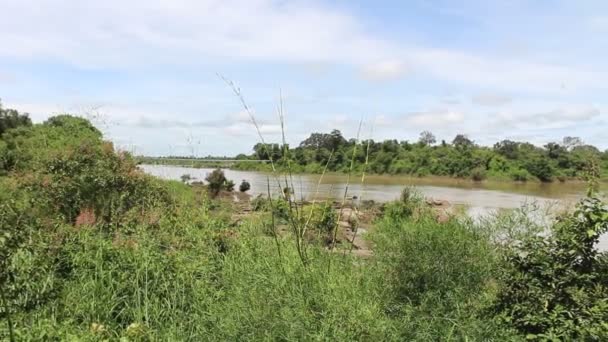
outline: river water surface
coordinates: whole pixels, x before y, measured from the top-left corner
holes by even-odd
[[[489,214],[495,211],[519,208],[527,204],[533,203],[541,207],[562,207],[572,205],[585,194],[585,184],[581,182],[559,183],[535,183],[495,182],[491,181],[477,182],[445,178],[422,178],[399,176],[372,175],[366,177],[363,185],[360,177],[350,177],[348,196],[356,196],[364,200],[373,200],[379,202],[384,202],[397,199],[405,186],[414,186],[426,197],[448,201],[452,204],[466,207],[469,215],[476,217]],[[289,184],[293,183],[293,187],[298,198],[310,199],[314,197],[321,198],[342,198],[347,182],[347,174],[326,174],[318,187],[320,175],[297,174]],[[247,180],[251,185],[250,194],[255,196],[259,194],[267,194],[269,185],[272,193],[277,194],[285,184],[285,179],[281,177],[281,188],[273,174],[253,171],[240,171],[225,169],[225,175],[238,186],[242,180]],[[187,174],[201,182],[212,169],[160,165],[139,165],[146,173],[165,179],[180,180],[181,176]],[[608,249],[608,236],[604,236],[601,242],[601,249]]]

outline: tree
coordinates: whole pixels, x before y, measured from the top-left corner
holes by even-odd
[[[496,143],[493,148],[497,153],[509,159],[517,159],[518,157],[519,144],[516,142],[509,140],[503,140],[503,141]]]
[[[258,143],[253,146],[254,153],[256,158],[260,160],[268,160],[270,155],[268,149],[266,145],[262,143]]]
[[[85,132],[90,133],[97,137],[102,137],[102,133],[87,119],[67,114],[62,114],[50,118],[44,122],[44,125],[54,127],[60,127],[65,129],[69,131],[81,131]]]
[[[334,150],[336,150],[347,143],[347,140],[344,138],[339,130],[334,129],[330,132],[329,136],[329,140],[330,148]]]
[[[432,145],[436,143],[436,137],[429,131],[424,131],[420,133],[419,142],[421,144],[425,146],[429,146]]]
[[[31,126],[32,123],[27,113],[20,114],[17,110],[11,109],[4,109],[0,101],[0,138],[3,133],[10,129],[16,128],[22,126]]]
[[[208,187],[209,191],[213,196],[217,196],[221,190],[225,187],[227,180],[224,173],[221,169],[217,168],[207,175],[205,179],[208,183]]]
[[[582,139],[578,137],[567,136],[563,138],[563,146],[568,150],[570,150],[577,146],[579,146],[583,144],[583,143]]]
[[[567,154],[567,149],[557,143],[553,142],[549,143],[544,146],[550,159],[557,159],[564,155],[566,152]]]
[[[458,148],[468,148],[474,146],[474,142],[467,137],[469,136],[462,134],[461,134],[456,135],[456,136],[452,142],[453,145]]]
[[[249,182],[243,179],[239,187],[239,191],[242,192],[246,192],[251,189],[250,188],[251,186]]]
[[[553,180],[554,170],[546,156],[538,156],[530,159],[526,162],[525,167],[529,173],[536,177],[543,182],[550,182]]]

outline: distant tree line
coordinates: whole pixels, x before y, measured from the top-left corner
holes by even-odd
[[[368,159],[367,172],[379,174],[403,174],[419,176],[435,175],[482,180],[488,177],[499,179],[509,179],[517,181],[537,180],[547,182],[585,177],[585,173],[590,164],[597,163],[602,170],[604,177],[608,176],[608,152],[586,144],[579,137],[565,137],[561,142],[552,142],[540,147],[527,142],[503,140],[490,147],[476,144],[474,140],[463,134],[457,134],[451,142],[439,141],[430,131],[423,131],[418,140],[414,142],[391,139],[382,141],[366,140],[360,141],[354,156],[354,171],[362,171]],[[267,160],[272,159],[278,166],[285,165],[291,159],[291,167],[300,172],[320,172],[327,164],[328,171],[347,172],[350,165],[356,139],[346,139],[339,130],[333,130],[329,133],[313,133],[295,148],[278,144],[256,144],[253,148],[253,154],[249,156],[239,155],[237,159],[254,159]],[[253,168],[261,166],[240,164],[236,168]]]

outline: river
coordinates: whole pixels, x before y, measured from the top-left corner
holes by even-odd
[[[538,183],[534,182],[524,183],[488,181],[481,182],[437,177],[421,178],[402,176],[368,175],[363,185],[360,177],[351,177],[348,194],[362,199],[383,202],[397,199],[405,186],[413,186],[426,197],[448,201],[452,204],[466,207],[469,215],[476,217],[489,214],[498,210],[513,209],[533,203],[542,208],[563,207],[572,205],[585,194],[585,184],[581,182],[553,183]],[[299,174],[293,176],[293,187],[298,198],[311,199],[316,193],[318,198],[342,198],[347,182],[347,174],[326,174],[317,187],[321,175]],[[267,193],[269,184],[272,193],[278,193],[280,188],[272,174],[252,171],[241,171],[225,169],[225,175],[238,186],[242,180],[247,180],[251,185],[250,194],[254,196]],[[140,165],[141,169],[150,174],[165,179],[180,180],[181,176],[187,174],[201,182],[212,169],[159,165]],[[602,250],[608,249],[608,236],[604,236],[599,244]],[[281,187],[285,186],[285,179],[281,178]]]

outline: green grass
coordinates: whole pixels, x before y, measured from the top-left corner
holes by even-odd
[[[347,242],[328,245],[320,239],[308,239],[307,232],[332,234],[330,227],[339,223],[324,219],[323,210],[306,220],[308,210],[315,214],[313,207],[299,208],[287,200],[272,200],[273,204],[243,217],[233,202],[208,197],[204,187],[193,187],[174,181],[162,181],[143,174],[129,155],[116,151],[83,121],[65,116],[53,121],[20,130],[11,139],[22,143],[9,146],[29,146],[29,150],[9,149],[3,156],[11,162],[0,180],[0,340],[33,341],[164,341],[197,340],[220,341],[351,341],[456,340],[461,341],[524,340],[524,333],[514,331],[509,319],[492,309],[509,283],[500,283],[500,274],[510,270],[505,254],[510,247],[496,240],[522,221],[503,216],[477,225],[459,216],[439,224],[436,214],[409,188],[399,201],[385,205],[369,236],[375,254],[369,259],[350,255]],[[597,231],[604,230],[608,217],[597,202]],[[554,258],[547,259],[547,270],[554,266]],[[604,322],[594,317],[594,326],[601,327]],[[604,294],[596,301],[604,304]],[[574,336],[569,329],[563,336]]]
[[[431,218],[398,220],[389,217],[380,222],[375,237],[378,257],[369,260],[328,252],[318,245],[309,248],[310,264],[303,266],[290,236],[280,238],[281,258],[266,226],[267,214],[254,215],[237,226],[232,227],[224,205],[209,210],[209,202],[197,208],[196,194],[188,193],[191,189],[173,181],[166,184],[177,197],[174,209],[177,215],[163,217],[155,226],[141,224],[132,230],[109,233],[97,227],[77,227],[62,225],[45,237],[39,237],[42,243],[61,238],[61,245],[53,251],[54,258],[41,266],[37,264],[48,252],[43,250],[17,255],[14,261],[21,260],[16,280],[26,283],[37,275],[37,282],[49,288],[33,287],[23,292],[28,296],[41,295],[40,302],[30,308],[12,311],[17,340],[94,340],[126,338],[134,340],[335,340],[473,339],[502,336],[505,332],[478,316],[487,281],[491,278],[489,248],[475,232],[455,221],[447,226],[434,223]],[[426,281],[433,285],[429,288],[411,285]],[[7,336],[6,325],[2,325],[0,336]]]

